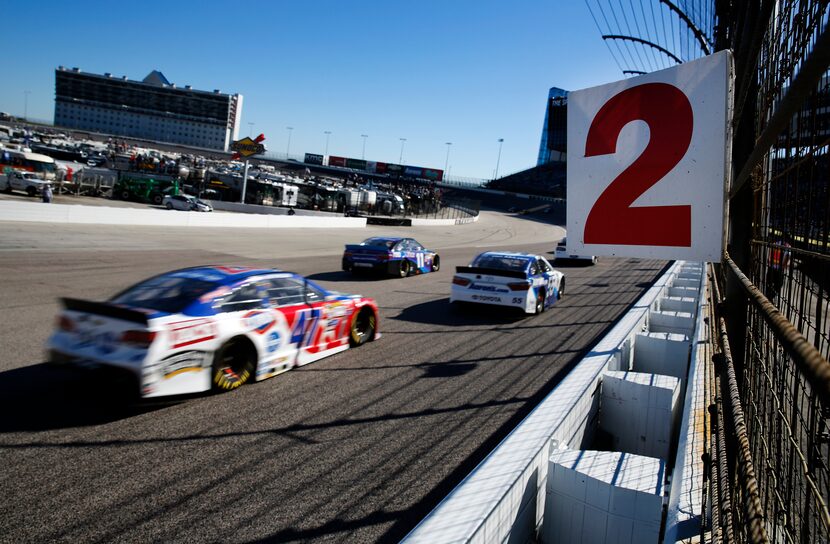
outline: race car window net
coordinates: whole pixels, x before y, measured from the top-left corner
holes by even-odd
[[[217,283],[194,278],[161,276],[149,279],[130,288],[110,300],[113,303],[150,309],[168,313],[179,313],[203,295],[220,287]]]

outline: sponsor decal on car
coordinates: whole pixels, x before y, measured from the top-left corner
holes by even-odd
[[[168,358],[161,361],[161,371],[164,379],[169,379],[177,375],[188,372],[197,372],[203,369],[205,358],[204,352],[194,351],[187,351]]]
[[[176,349],[211,340],[216,338],[216,326],[214,322],[208,319],[194,319],[169,324],[170,329],[169,334],[171,349]]]
[[[277,351],[281,345],[281,336],[277,331],[273,331],[268,335],[266,344],[268,352],[272,353]]]
[[[259,334],[264,334],[276,324],[276,318],[271,312],[262,310],[255,310],[245,314],[242,318],[244,329],[250,330]]]
[[[502,301],[501,297],[494,296],[480,295],[475,294],[470,297],[475,301],[488,302],[500,302]]]

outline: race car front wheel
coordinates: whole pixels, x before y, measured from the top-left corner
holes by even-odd
[[[405,259],[401,259],[399,267],[399,277],[404,278],[408,276],[410,272],[410,262]]]
[[[364,308],[354,317],[350,331],[350,346],[355,347],[361,345],[373,339],[376,327],[376,318],[374,313],[371,309]]]
[[[440,268],[440,258],[437,254],[433,256],[432,265],[432,271],[434,272],[439,270]]]
[[[256,354],[254,346],[245,338],[235,338],[226,343],[216,352],[212,370],[212,381],[215,388],[221,390],[232,390],[246,383],[254,374],[256,362]]]
[[[560,282],[560,283],[557,295],[557,299],[561,299],[565,292],[565,287],[566,283],[565,282],[565,278],[563,277]]]

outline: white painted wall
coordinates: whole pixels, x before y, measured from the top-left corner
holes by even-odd
[[[95,224],[208,227],[243,228],[365,228],[366,218],[303,216],[220,213],[203,213],[168,210],[124,208],[116,208],[97,206],[50,204],[35,202],[0,201],[0,221]]]

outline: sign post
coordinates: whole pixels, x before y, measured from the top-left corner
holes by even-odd
[[[266,148],[261,142],[265,140],[264,134],[260,134],[253,141],[249,136],[233,142],[230,147],[235,153],[231,157],[234,161],[244,156],[245,160],[243,174],[243,182],[241,194],[241,199],[240,203],[244,204],[246,192],[249,167],[249,159],[251,156],[264,153]]]
[[[734,74],[731,52],[722,52],[668,69],[614,83],[570,93],[568,97],[567,208],[568,253],[579,254],[694,260],[719,262],[722,252],[725,197],[729,171],[728,129]]]

